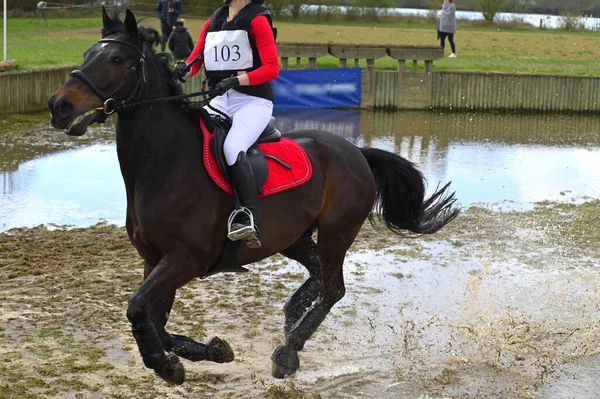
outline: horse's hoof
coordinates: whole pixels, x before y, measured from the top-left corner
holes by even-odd
[[[212,337],[206,344],[208,348],[208,360],[218,363],[228,363],[234,360],[234,353],[230,345],[226,341],[221,339],[217,337]]]
[[[165,361],[162,366],[160,372],[155,373],[169,384],[177,385],[181,385],[185,380],[185,370],[183,364],[179,360],[177,356],[171,353],[166,357]]]
[[[245,241],[245,243],[248,248],[255,249],[260,248],[262,245],[260,239],[256,236],[253,237]]]
[[[294,373],[299,367],[299,361],[298,352],[288,347],[284,346],[279,346],[274,352],[271,357],[272,362],[273,360],[272,369],[272,376],[279,379],[288,377]]]

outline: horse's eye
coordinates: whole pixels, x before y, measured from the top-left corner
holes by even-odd
[[[116,56],[111,59],[113,60],[111,60],[114,65],[120,65],[125,61],[122,57]]]

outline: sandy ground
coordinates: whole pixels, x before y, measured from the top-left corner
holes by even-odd
[[[16,229],[0,235],[0,356],[0,398],[66,397],[71,398],[455,398],[595,398],[598,391],[600,320],[599,284],[600,200],[577,204],[537,204],[531,211],[505,211],[475,206],[465,210],[451,225],[432,237],[401,238],[366,225],[348,255],[345,268],[347,292],[300,354],[301,368],[292,378],[282,381],[270,377],[270,355],[283,338],[282,303],[306,277],[301,266],[278,255],[252,266],[249,274],[225,274],[193,282],[180,290],[167,328],[203,341],[214,334],[229,341],[237,354],[234,362],[224,365],[184,361],[188,378],[182,386],[169,386],[144,367],[125,316],[127,298],[141,283],[142,263],[128,241],[124,229],[102,225],[84,229]]]

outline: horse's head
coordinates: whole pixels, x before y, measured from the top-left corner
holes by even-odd
[[[118,104],[135,100],[142,88],[142,81],[146,79],[146,51],[151,51],[144,46],[145,36],[138,31],[136,19],[131,11],[127,9],[125,21],[120,21],[117,14],[111,19],[103,7],[102,14],[103,20],[102,39],[84,52],[84,60],[80,68],[72,72],[70,78],[48,99],[48,105],[51,112],[51,122],[54,127],[64,129],[65,133],[75,136],[82,136],[91,124],[104,121],[108,115],[114,111]]]

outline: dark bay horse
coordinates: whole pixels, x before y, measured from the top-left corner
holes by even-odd
[[[193,279],[210,275],[228,247],[228,259],[238,265],[246,265],[278,253],[304,264],[310,275],[285,304],[285,341],[272,355],[274,377],[282,378],[295,372],[299,366],[298,352],[323,321],[333,305],[345,295],[342,267],[346,253],[375,206],[376,214],[391,231],[400,234],[406,231],[422,234],[434,233],[454,218],[459,211],[453,208],[454,194],[447,193],[448,184],[426,199],[423,176],[410,162],[392,153],[377,149],[359,148],[342,138],[323,131],[295,131],[285,135],[304,147],[313,166],[313,175],[306,184],[259,200],[259,211],[263,247],[254,249],[227,241],[227,220],[232,208],[232,198],[213,183],[203,165],[203,142],[199,134],[199,124],[186,101],[149,102],[181,93],[181,87],[172,81],[165,55],[156,54],[147,42],[152,38],[143,27],[138,27],[134,16],[128,9],[124,22],[116,15],[110,18],[103,9],[102,39],[85,51],[83,64],[48,100],[53,126],[75,136],[83,135],[90,124],[104,121],[111,110],[117,112],[116,137],[118,156],[127,196],[126,228],[132,243],[145,262],[144,282],[129,299],[127,317],[145,365],[169,383],[182,384],[186,374],[178,357],[196,361],[230,362],[234,353],[226,342],[215,337],[206,343],[166,332],[165,327],[178,289]],[[318,234],[317,242],[312,240],[315,230]]]

